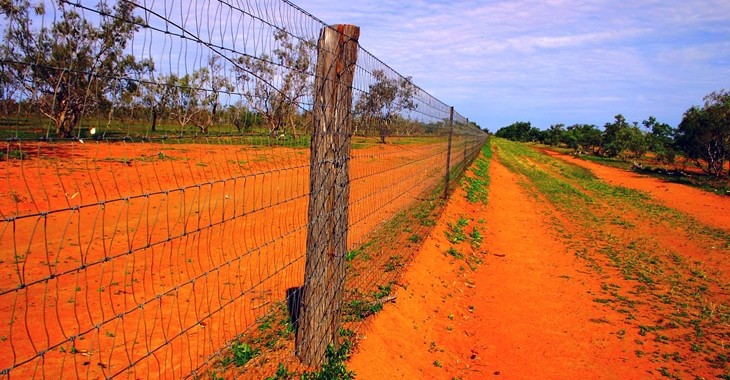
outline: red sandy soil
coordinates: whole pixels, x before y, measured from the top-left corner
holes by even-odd
[[[663,378],[657,369],[662,365],[635,354],[639,336],[633,329],[618,337],[625,316],[594,300],[605,280],[569,251],[548,218],[551,206],[528,195],[518,183],[519,178],[493,158],[490,169],[491,181],[488,206],[467,203],[461,188],[450,200],[442,217],[403,278],[394,304],[387,304],[382,312],[372,319],[348,365],[362,379],[629,379]],[[730,199],[682,186],[587,162],[564,157],[574,163],[590,168],[599,177],[613,184],[645,190],[669,206],[688,213],[704,223],[730,231]],[[463,262],[445,254],[451,245],[445,237],[446,223],[465,216],[472,225],[483,225],[484,241],[480,249],[484,262],[473,272]],[[714,375],[706,363],[682,363],[687,367],[696,366],[699,377]],[[562,220],[562,227],[568,233],[581,234],[568,221]],[[654,343],[647,340],[641,348],[650,351]],[[613,278],[613,282],[622,284],[623,279]]]
[[[703,190],[672,182],[657,179],[631,171],[620,170],[552,151],[548,150],[542,150],[546,153],[590,170],[597,176],[607,183],[647,192],[667,206],[691,215],[702,223],[730,232],[730,197],[711,193]]]
[[[133,143],[101,143],[91,142],[63,144],[27,143],[25,160],[0,161],[0,319],[11,322],[0,326],[0,372],[0,378],[98,378],[119,375],[132,378],[181,378],[196,370],[286,296],[287,289],[301,285],[303,280],[309,165],[309,149],[272,148],[231,145]],[[441,181],[446,152],[444,141],[427,144],[377,144],[351,152],[350,247],[358,243],[367,233]],[[9,149],[22,148],[16,142]]]

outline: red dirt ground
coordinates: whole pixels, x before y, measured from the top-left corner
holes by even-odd
[[[309,165],[309,150],[231,145],[86,142],[67,144],[30,143],[23,147],[27,159],[0,162],[0,319],[11,322],[0,328],[0,372],[0,378],[97,378],[119,375],[134,378],[179,378],[191,373],[285,297],[285,292],[303,281]],[[441,181],[446,155],[445,142],[435,139],[435,143],[374,145],[352,151],[351,167],[350,246],[355,244],[374,228]]]
[[[461,188],[449,202],[442,217],[402,279],[395,304],[389,304],[372,319],[348,365],[360,379],[532,379],[629,379],[662,378],[657,363],[635,354],[637,334],[629,332],[625,338],[616,335],[625,316],[594,300],[604,280],[573,255],[557,236],[554,225],[548,220],[549,206],[529,196],[518,183],[519,178],[493,158],[490,169],[491,181],[488,206],[467,203]],[[692,215],[702,222],[730,232],[730,198],[718,196],[687,187],[567,157],[561,157],[592,170],[600,178],[610,183],[645,191],[669,206]],[[461,216],[467,217],[472,225],[483,225],[486,231],[481,249],[485,262],[475,271],[465,268],[464,260],[455,260],[445,253],[450,245],[445,236],[447,222],[455,220]],[[580,233],[569,221],[561,220],[565,233]],[[689,367],[706,368],[706,363],[684,363]],[[712,373],[708,370],[698,369],[704,377]]]
[[[730,232],[730,197],[718,195],[684,185],[657,179],[630,171],[620,170],[545,149],[544,152],[590,170],[601,179],[609,184],[622,186],[650,193],[654,198],[661,201],[667,206],[691,215],[702,223],[722,229]]]

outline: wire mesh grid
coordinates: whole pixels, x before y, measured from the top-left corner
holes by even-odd
[[[46,1],[38,5],[16,0],[3,3],[2,102],[0,133],[5,140],[0,165],[0,319],[9,321],[0,328],[0,378],[184,378],[223,370],[233,377],[272,374],[279,362],[305,370],[293,357],[296,289],[303,287],[308,220],[311,120],[318,35],[327,25],[288,1],[92,1]],[[397,221],[409,212],[431,215],[444,183],[444,172],[451,167],[455,178],[477,154],[486,137],[457,112],[450,123],[450,109],[360,47],[353,86],[349,211],[348,272],[343,321],[355,331],[369,312],[358,305],[378,303],[377,293],[391,286],[417,245],[402,238],[427,233],[427,222],[406,235]],[[253,375],[231,350],[250,351],[251,359],[269,353]]]

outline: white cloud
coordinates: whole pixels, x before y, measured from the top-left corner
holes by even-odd
[[[413,76],[415,83],[447,103],[455,105],[460,113],[482,124],[497,128],[517,120],[530,120],[540,128],[556,122],[603,124],[619,112],[629,119],[638,121],[655,114],[660,120],[676,124],[684,111],[710,91],[730,87],[730,2],[725,0],[683,1],[678,0],[629,2],[556,0],[546,1],[396,1],[351,0],[346,3],[332,0],[302,0],[299,5],[326,21],[352,23],[362,26],[361,43],[366,49],[404,75]]]

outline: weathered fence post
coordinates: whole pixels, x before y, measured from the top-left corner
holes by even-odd
[[[335,25],[322,29],[318,45],[313,112],[313,128],[310,152],[310,197],[309,201],[305,275],[297,324],[296,343],[296,355],[307,365],[320,365],[323,361],[327,346],[338,344],[345,277],[345,263],[348,228],[349,168],[351,129],[352,86],[358,49],[359,27],[352,25]]]
[[[450,165],[452,145],[453,125],[454,108],[453,105],[450,109],[449,127],[448,144],[446,165],[445,182],[444,195],[444,199],[448,198],[449,185],[450,177]]]
[[[466,166],[468,161],[467,156],[467,145],[469,138],[468,134],[466,134],[468,131],[470,126],[469,124],[469,120],[470,119],[466,118],[466,128],[464,138],[464,145],[463,158],[464,166],[463,171],[466,172],[467,168]]]

